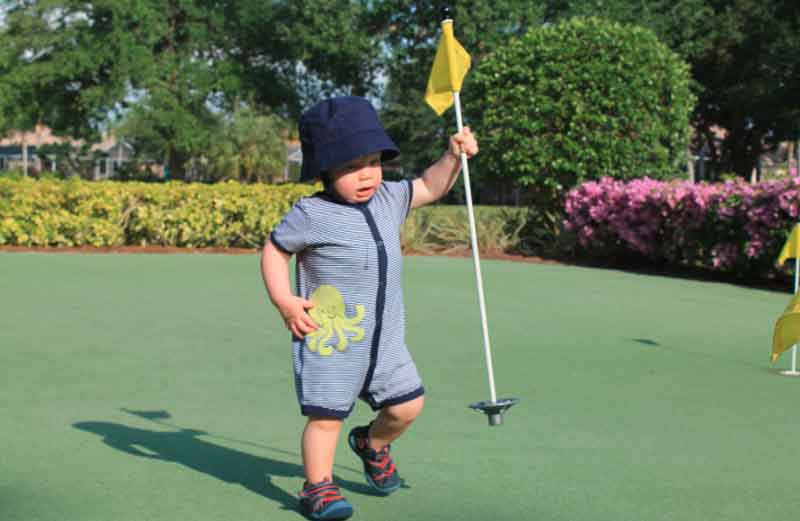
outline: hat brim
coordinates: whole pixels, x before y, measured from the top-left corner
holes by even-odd
[[[380,152],[382,161],[387,161],[397,158],[400,153],[398,148],[388,135],[381,129],[372,129],[353,135],[349,135],[326,144],[321,149],[326,151],[318,157],[315,165],[313,161],[303,161],[301,172],[301,180],[311,180],[320,177],[323,172],[333,171],[359,157]]]

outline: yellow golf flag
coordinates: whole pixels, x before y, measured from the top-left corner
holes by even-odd
[[[778,265],[783,265],[785,261],[791,258],[800,258],[800,224],[796,224],[793,228],[787,241],[781,251],[778,260]]]
[[[776,323],[773,338],[773,344],[771,358],[771,362],[775,362],[781,354],[790,348],[795,344],[800,342],[800,293],[796,293],[793,297]]]
[[[453,20],[445,20],[442,24],[443,35],[440,39],[426,89],[425,100],[439,116],[454,103],[453,92],[461,90],[463,79],[470,67],[471,61],[470,56],[455,38],[453,32]]]

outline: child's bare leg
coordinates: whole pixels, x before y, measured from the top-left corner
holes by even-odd
[[[369,444],[371,448],[378,450],[391,443],[396,439],[410,426],[420,413],[423,407],[425,397],[421,396],[408,402],[393,406],[389,406],[382,409],[371,426],[369,433]]]
[[[332,479],[335,454],[338,437],[342,426],[342,420],[334,418],[318,417],[309,417],[303,433],[302,442],[302,454],[306,479],[311,484]]]

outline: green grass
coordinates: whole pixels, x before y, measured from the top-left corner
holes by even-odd
[[[793,518],[798,502],[798,380],[783,377],[768,362],[773,324],[790,295],[732,286],[595,269],[487,261],[483,265],[499,395],[522,398],[501,427],[492,428],[466,404],[488,397],[471,260],[415,257],[405,259],[408,341],[428,390],[426,410],[407,435],[394,445],[398,466],[410,487],[387,499],[367,494],[357,462],[341,441],[336,475],[356,509],[355,519],[368,520],[729,521],[770,521]],[[298,436],[303,424],[293,392],[288,336],[262,289],[256,256],[17,254],[0,254],[0,471],[0,519],[6,521],[299,520],[293,497],[302,483]],[[361,404],[345,428],[368,420],[368,408]]]

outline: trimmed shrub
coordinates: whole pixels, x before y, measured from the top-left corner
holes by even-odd
[[[321,187],[304,184],[267,185],[261,184],[245,185],[233,182],[210,185],[175,182],[159,184],[128,182],[87,182],[74,177],[66,181],[0,178],[0,245],[48,247],[75,246],[109,247],[154,245],[192,248],[213,247],[257,248],[262,246],[271,230],[296,201],[317,191]],[[465,207],[429,206],[413,211],[403,227],[403,247],[406,252],[427,253],[456,253],[470,249],[470,241]],[[519,232],[525,222],[527,210],[496,207],[475,207],[479,245],[484,254],[497,254],[518,250]]]
[[[636,256],[657,262],[735,272],[741,275],[763,275],[777,272],[775,262],[782,246],[800,214],[800,179],[791,178],[752,185],[739,180],[716,184],[693,184],[686,182],[665,182],[647,178],[624,182],[605,177],[598,182],[587,182],[569,192],[565,202],[566,228],[577,233],[581,253],[593,256]]]
[[[689,68],[649,30],[592,18],[575,18],[561,23],[534,28],[520,38],[511,40],[482,61],[470,81],[481,97],[477,126],[481,135],[481,166],[496,175],[509,176],[558,200],[564,190],[583,182],[607,176],[626,179],[648,175],[653,178],[665,179],[676,176],[684,165],[690,132],[689,119],[695,99],[691,93]]]
[[[125,207],[125,194],[108,183],[90,184],[79,180],[64,182],[53,180],[36,181],[29,177],[17,180],[0,179],[0,244],[27,246],[122,246],[125,240],[122,223]]]
[[[311,194],[319,188],[311,185],[243,185],[234,182],[211,185],[187,184],[176,182],[160,184],[104,182],[86,182],[73,177],[66,181],[21,179],[13,180],[0,178],[0,245],[39,246],[80,246],[111,247],[127,245],[154,245],[188,247],[259,247],[284,214],[299,197]]]

